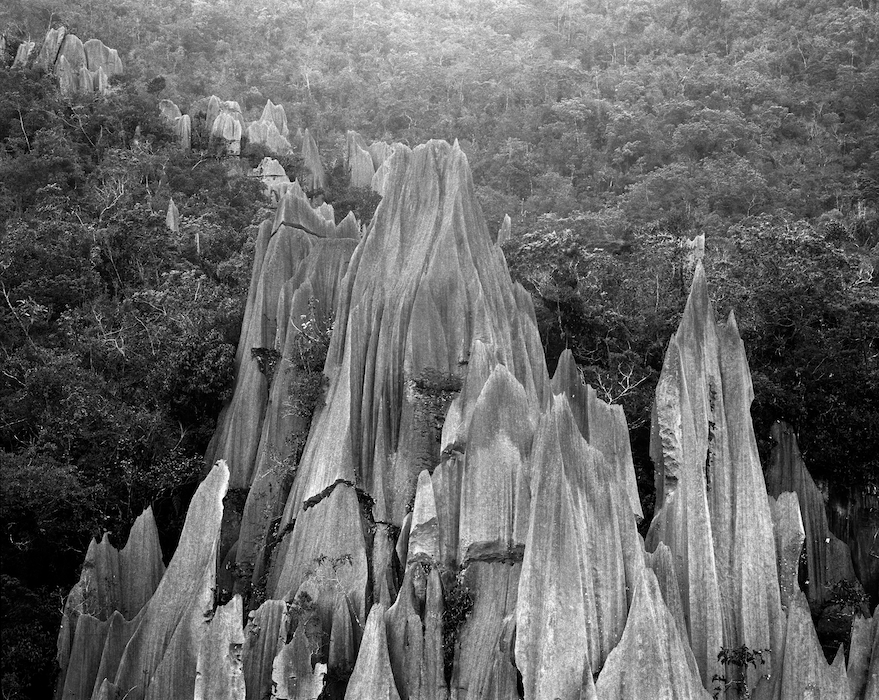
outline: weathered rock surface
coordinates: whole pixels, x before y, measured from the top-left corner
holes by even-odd
[[[636,482],[627,425],[622,406],[608,404],[598,397],[594,388],[582,381],[570,350],[566,349],[559,358],[557,368],[552,380],[553,394],[564,394],[567,398],[581,434],[590,445],[598,449],[615,472],[619,483],[624,484],[632,512],[639,520],[644,519]]]
[[[336,326],[327,361],[327,373],[331,378],[326,408],[316,420],[285,515],[286,524],[306,502],[340,479],[355,484],[375,499],[374,519],[399,524],[413,495],[419,471],[434,468],[439,458],[438,434],[447,401],[454,396],[474,338],[490,342],[523,386],[535,387],[529,333],[536,335],[533,317],[521,319],[501,251],[494,247],[479,213],[465,157],[458,147],[433,141],[412,151],[402,149],[393,157],[397,165],[384,198],[363,241],[352,258],[336,314]]]
[[[83,51],[85,64],[89,70],[96,73],[99,69],[103,71],[108,78],[116,75],[120,75],[124,72],[123,65],[117,50],[106,46],[99,39],[93,38],[86,41],[83,45]]]
[[[347,142],[346,164],[350,177],[350,186],[361,188],[370,188],[375,172],[372,157],[367,149],[365,142],[360,135],[352,131],[348,131],[346,136]]]
[[[388,653],[387,636],[385,622],[385,607],[378,603],[370,611],[359,654],[345,694],[345,700],[400,700],[394,681]]]
[[[631,700],[635,698],[693,699],[706,700],[711,697],[703,687],[693,653],[664,601],[657,578],[651,570],[645,569],[638,582],[625,630],[619,644],[609,655],[596,684],[597,696],[602,700]]]
[[[222,500],[226,491],[229,475],[227,466],[221,462],[214,467],[193,496],[176,552],[156,591],[142,610],[139,622],[122,654],[114,682],[117,687],[127,689],[131,700],[192,696],[194,692],[198,650],[208,628],[206,617],[213,610],[217,551],[222,515]]]
[[[847,670],[847,677],[851,700],[856,700],[867,697],[866,690],[872,679],[874,690],[879,690],[879,661],[876,657],[879,648],[875,648],[879,637],[879,626],[876,621],[879,617],[865,618],[857,614],[852,623],[851,638]]]
[[[317,144],[313,137],[307,128],[306,128],[302,135],[302,153],[303,163],[308,173],[303,184],[304,188],[309,192],[315,192],[322,191],[326,183],[326,176],[324,168],[321,162],[320,155]]]
[[[18,46],[15,57],[13,61],[12,67],[22,67],[28,64],[32,51],[35,47],[35,42],[26,40]]]
[[[242,616],[242,600],[240,596],[235,596],[227,604],[217,607],[200,642],[196,665],[194,700],[245,700],[245,684],[242,659],[243,647],[245,640],[241,624]]]
[[[284,155],[292,153],[292,146],[288,140],[289,132],[285,110],[282,105],[275,105],[272,101],[268,100],[259,119],[247,126],[246,135],[248,142],[252,144],[261,145],[270,151],[278,155]]]
[[[829,531],[824,499],[808,471],[801,457],[793,430],[785,423],[778,422],[772,426],[771,435],[774,442],[769,466],[766,473],[767,491],[773,496],[778,496],[783,490],[797,493],[805,533],[806,563],[807,572],[805,584],[810,603],[819,608],[830,598],[835,584],[840,581],[856,581],[848,546]]]
[[[753,390],[735,318],[716,324],[700,264],[680,327],[669,345],[654,410],[653,443],[659,508],[645,548],[635,526],[641,515],[624,415],[583,384],[570,353],[564,354],[550,383],[529,295],[511,282],[499,243],[482,221],[465,157],[458,147],[435,141],[417,148],[365,145],[353,131],[347,138],[348,163],[368,153],[372,168],[384,169],[383,199],[365,235],[351,215],[337,226],[331,205],[312,206],[297,183],[286,184],[274,215],[260,229],[236,364],[236,385],[207,456],[230,460],[213,469],[194,497],[177,553],[152,596],[147,589],[133,620],[116,611],[119,586],[102,573],[116,566],[110,542],[94,543],[88,578],[105,617],[87,613],[85,584],[74,590],[58,648],[69,669],[58,693],[70,698],[305,698],[330,697],[450,700],[708,698],[717,672],[749,686],[761,700],[857,699],[879,692],[876,623],[856,621],[847,670],[842,653],[826,664],[796,577],[806,518],[796,492],[767,497],[749,415]],[[311,420],[294,414],[293,379],[321,370],[299,362],[303,333],[333,316],[335,321],[323,373],[328,381]],[[741,674],[716,662],[719,650],[744,646],[765,650],[768,663]],[[241,597],[227,599],[225,587],[251,600],[245,629]],[[269,102],[262,116],[279,130],[277,108]],[[206,107],[216,118],[229,109],[214,97]]]
[[[179,210],[173,200],[172,197],[169,201],[166,216],[165,223],[168,230],[178,234],[180,227],[180,215]]]
[[[664,542],[673,553],[691,643],[705,688],[710,688],[714,674],[723,674],[716,657],[720,647],[736,648],[745,645],[753,649],[777,648],[781,636],[782,616],[772,522],[750,417],[750,405],[753,395],[743,346],[732,315],[726,324],[716,325],[701,262],[696,268],[690,295],[679,327],[668,348],[655,399],[650,453],[656,467],[657,511],[646,542],[649,550]]]
[[[798,588],[798,570],[805,540],[805,532],[796,493],[782,492],[777,499],[772,499],[771,505],[775,536],[778,574],[780,589],[780,601],[784,610],[787,611],[794,590]]]

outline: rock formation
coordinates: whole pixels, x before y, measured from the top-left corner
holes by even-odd
[[[255,169],[250,173],[254,176],[260,179],[266,191],[273,202],[279,202],[282,197],[289,192],[292,192],[291,187],[291,182],[283,166],[276,160],[266,156]]]
[[[286,115],[282,105],[276,105],[269,99],[261,115],[260,119],[248,125],[246,132],[246,136],[248,143],[261,146],[278,155],[284,155],[292,153],[292,147],[288,140],[289,132]]]
[[[302,135],[302,155],[304,166],[307,172],[303,185],[306,191],[311,192],[315,192],[322,191],[326,182],[326,176],[324,168],[321,162],[320,155],[317,145],[313,137],[306,127]]]
[[[804,582],[811,605],[818,609],[830,598],[835,584],[840,581],[856,581],[848,546],[829,531],[823,496],[810,475],[801,457],[793,430],[786,423],[778,422],[772,426],[771,435],[773,442],[770,464],[766,474],[766,485],[770,495],[777,496],[784,491],[795,492],[798,497],[805,533],[806,565],[806,577]]]
[[[669,344],[654,407],[652,452],[656,463],[658,506],[645,546],[635,527],[642,516],[623,411],[605,403],[582,381],[569,352],[549,380],[530,296],[511,282],[501,248],[482,220],[465,156],[457,145],[433,141],[412,150],[399,144],[385,161],[384,197],[365,235],[351,216],[337,225],[328,204],[315,208],[295,182],[260,229],[236,363],[236,385],[206,457],[214,466],[194,496],[177,552],[153,594],[145,586],[130,605],[98,572],[113,571],[110,544],[94,544],[59,641],[67,672],[61,691],[71,698],[298,698],[485,699],[593,699],[738,697],[737,687],[767,700],[872,697],[879,658],[876,622],[855,619],[850,656],[826,663],[796,577],[807,511],[793,491],[767,497],[749,413],[753,392],[735,318],[716,324],[701,263],[678,331]],[[766,665],[720,664],[718,653],[743,648],[762,651]],[[325,362],[312,362],[303,354],[333,325]],[[306,379],[318,383],[308,411],[300,413]],[[349,134],[348,152],[379,152]],[[78,608],[91,590],[100,614]],[[129,542],[150,542],[142,526]]]
[[[241,148],[241,140],[243,133],[243,121],[238,103],[233,101],[226,101],[219,104],[219,112],[210,124],[210,139],[222,145],[226,154],[230,156],[239,156]],[[209,109],[209,117],[211,112]]]
[[[124,72],[122,63],[117,50],[106,47],[99,39],[90,39],[84,43],[76,35],[71,33],[63,26],[48,29],[36,61],[47,72],[54,72],[62,95],[69,96],[77,92],[88,93],[106,94],[109,87],[109,79]],[[27,54],[33,49],[33,42]]]
[[[347,142],[346,164],[350,178],[350,186],[360,188],[370,188],[375,172],[372,157],[367,149],[365,142],[360,135],[353,131],[348,131],[346,136]]]
[[[172,198],[169,201],[165,219],[166,227],[171,231],[175,233],[179,232],[180,226],[180,214],[178,209]]]
[[[661,542],[666,543],[675,559],[690,640],[705,688],[710,688],[714,675],[723,675],[716,656],[720,648],[776,649],[781,639],[782,617],[772,520],[750,418],[750,406],[753,396],[744,348],[732,314],[725,324],[716,324],[702,265],[698,262],[689,298],[679,328],[669,344],[657,389],[652,421],[651,456],[656,466],[657,509],[646,543],[651,551]]]
[[[18,67],[24,67],[28,62],[32,52],[35,47],[35,42],[27,40],[24,40],[18,47],[12,66],[13,68]]]

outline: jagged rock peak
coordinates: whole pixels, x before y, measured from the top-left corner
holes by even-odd
[[[26,66],[29,60],[32,52],[36,45],[34,41],[24,40],[18,47],[12,66],[13,68]]]
[[[563,394],[567,397],[581,434],[591,445],[601,451],[607,462],[615,471],[620,484],[624,484],[632,513],[640,520],[644,518],[638,492],[626,419],[621,405],[611,405],[599,398],[594,388],[583,381],[570,350],[566,348],[560,357],[552,382],[553,394]]]
[[[277,129],[280,136],[286,139],[289,137],[289,130],[286,113],[282,104],[275,104],[269,99],[266,104],[260,117],[259,121],[267,123],[273,123]]]
[[[375,519],[400,524],[413,493],[419,471],[433,468],[439,460],[438,434],[447,403],[457,392],[475,339],[492,345],[499,358],[532,396],[546,397],[548,383],[531,359],[539,345],[532,313],[520,307],[501,252],[492,243],[474,193],[467,159],[457,145],[434,141],[412,151],[401,146],[387,191],[352,261],[336,316],[336,325],[327,361],[329,367],[338,367],[339,376],[332,379],[325,410],[308,445],[291,497],[306,502],[339,480],[355,483],[376,500]],[[331,448],[316,439],[325,429],[334,437]],[[291,517],[300,506],[289,504]]]
[[[317,144],[307,127],[302,136],[302,154],[304,165],[308,173],[304,182],[305,189],[309,192],[315,192],[322,191],[326,183],[326,175]]]
[[[175,233],[179,232],[180,224],[180,215],[179,210],[171,197],[170,197],[167,210],[165,222],[167,229]]]
[[[348,131],[346,135],[346,162],[350,178],[350,186],[360,188],[370,188],[375,173],[375,169],[372,158],[362,137],[357,132]]]
[[[665,603],[657,579],[652,570],[645,569],[638,582],[631,611],[620,643],[609,655],[595,686],[600,700],[633,700],[635,688],[639,698],[663,698],[669,700],[707,700],[711,697],[703,687],[692,651]]]
[[[805,536],[808,598],[813,605],[820,606],[830,598],[834,585],[840,581],[857,581],[853,568],[850,551],[847,545],[830,532],[827,520],[824,499],[806,467],[799,450],[796,437],[791,427],[783,422],[776,422],[770,430],[773,443],[769,466],[766,473],[766,483],[769,494],[774,497],[779,497],[786,491],[797,493]]]
[[[715,673],[720,672],[716,655],[721,647],[779,648],[782,634],[782,617],[773,527],[749,411],[753,395],[745,351],[732,315],[726,324],[716,324],[703,266],[697,262],[691,290],[679,327],[669,344],[655,397],[651,434],[651,456],[656,466],[657,512],[646,541],[650,551],[663,541],[674,555],[691,645],[706,688]]]

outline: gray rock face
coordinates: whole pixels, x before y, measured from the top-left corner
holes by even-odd
[[[679,329],[669,344],[654,407],[652,449],[657,475],[657,513],[644,546],[635,526],[641,516],[624,414],[583,384],[569,352],[550,381],[529,295],[511,282],[499,243],[482,221],[465,156],[458,147],[436,141],[414,149],[365,143],[352,131],[347,142],[349,164],[365,154],[383,175],[383,200],[364,235],[352,215],[336,225],[331,205],[314,206],[294,182],[260,230],[236,363],[234,397],[222,415],[207,459],[224,458],[196,491],[176,554],[163,576],[146,518],[121,553],[105,542],[93,543],[82,581],[71,593],[59,642],[63,698],[296,698],[328,697],[450,700],[708,698],[723,675],[717,696],[732,700],[745,685],[761,700],[872,699],[878,690],[879,646],[875,621],[855,620],[850,655],[826,664],[795,576],[812,506],[800,495],[804,469],[786,490],[771,476],[767,497],[749,414],[752,392],[744,349],[734,318],[716,324],[700,263]],[[307,370],[295,360],[311,315],[334,320],[322,387],[311,422],[290,412],[290,379]],[[743,647],[765,651],[766,665],[741,669],[717,663],[718,652]],[[280,131],[286,120],[270,102],[262,116]],[[212,97],[207,106],[215,121],[234,110]],[[227,487],[236,489],[239,505],[222,508]],[[292,434],[305,443],[295,456],[287,439]],[[136,581],[117,571],[151,571]]]
[[[771,433],[774,443],[769,467],[766,474],[767,489],[771,496],[777,496],[784,491],[797,493],[805,534],[807,579],[805,583],[810,603],[815,606],[820,606],[828,600],[837,581],[856,581],[849,547],[829,531],[823,496],[816,486],[801,457],[793,430],[786,424],[780,422],[773,425]]]
[[[772,522],[750,417],[750,404],[753,397],[744,349],[733,316],[723,325],[716,324],[701,263],[697,263],[693,284],[680,326],[670,342],[656,393],[650,452],[656,466],[657,512],[647,538],[648,550],[663,542],[674,556],[691,646],[705,686],[711,688],[713,675],[724,675],[717,661],[718,649],[745,646],[754,649],[778,649],[783,624]]]

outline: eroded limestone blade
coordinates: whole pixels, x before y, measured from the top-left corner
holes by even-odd
[[[143,609],[140,620],[122,655],[114,684],[121,688],[131,689],[129,696],[133,700],[145,698],[191,697],[194,691],[195,674],[198,649],[213,610],[217,551],[223,509],[222,502],[228,484],[229,472],[224,462],[219,462],[200,485],[192,499],[176,552],[157,589]]]

